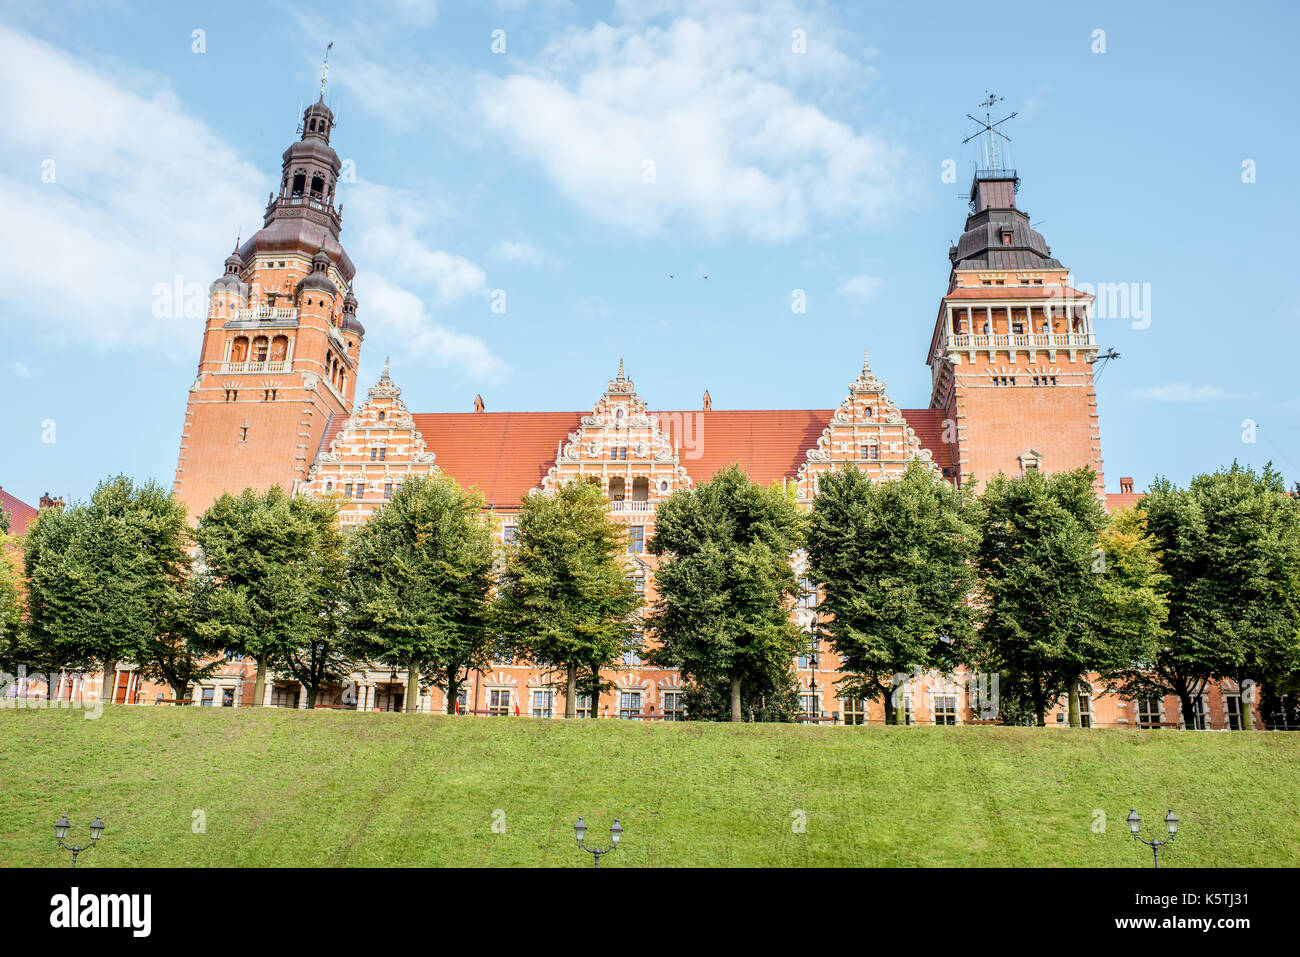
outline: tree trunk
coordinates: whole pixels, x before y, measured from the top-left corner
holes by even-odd
[[[175,706],[180,706],[184,698],[185,691],[188,686],[188,682],[182,682],[179,687],[175,684],[169,683],[175,699]]]
[[[266,663],[263,657],[256,658],[256,675],[254,691],[254,706],[259,707],[263,705],[266,680]]]
[[[117,666],[117,659],[106,657],[104,661],[104,672],[100,692],[100,701],[104,703],[112,703],[115,695],[115,678]]]
[[[1078,682],[1073,680],[1069,683],[1068,702],[1068,715],[1069,727],[1074,728],[1081,728],[1081,705]]]
[[[418,662],[413,661],[409,663],[407,681],[405,711],[409,713],[417,712],[419,704],[419,687],[420,667]]]
[[[577,675],[578,671],[576,662],[569,662],[567,666],[565,711],[565,719],[571,719],[576,718],[577,694]]]
[[[893,723],[897,726],[906,726],[907,722],[906,696],[904,687],[901,683],[894,691],[893,704]]]
[[[737,674],[731,675],[730,694],[730,709],[732,722],[739,722],[742,720],[741,709],[741,677]]]
[[[312,685],[313,686],[304,685],[307,697],[307,710],[314,710],[318,692],[318,686]]]
[[[1192,698],[1190,693],[1187,689],[1185,683],[1182,683],[1177,692],[1180,703],[1184,724],[1185,730],[1194,730],[1196,726],[1196,720],[1195,711]]]
[[[447,690],[444,713],[449,714],[454,714],[460,686],[460,682],[456,678],[459,668],[452,668],[447,671],[446,689]]]

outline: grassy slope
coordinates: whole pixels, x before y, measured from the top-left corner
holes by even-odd
[[[973,727],[913,729],[547,721],[240,709],[116,708],[93,721],[76,712],[0,711],[0,865],[66,865],[53,851],[52,822],[66,810],[81,837],[92,816],[102,813],[110,829],[101,845],[82,858],[83,866],[440,865],[587,865],[590,860],[573,846],[572,822],[582,812],[599,839],[617,814],[625,827],[624,847],[606,860],[610,866],[733,865],[1149,865],[1149,853],[1129,839],[1123,820],[1132,804],[1153,825],[1173,805],[1184,825],[1167,856],[1168,865],[1300,865],[1300,735],[1104,731]],[[1093,833],[1094,808],[1109,816],[1105,834]],[[206,812],[206,834],[190,830],[194,810]],[[794,811],[807,813],[806,834],[792,832]],[[505,834],[492,833],[493,811],[505,811]]]

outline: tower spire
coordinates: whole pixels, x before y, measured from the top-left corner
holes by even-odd
[[[323,100],[328,74],[329,67],[328,62],[328,57],[333,44],[332,40],[327,46],[320,73],[321,80],[320,97]]]

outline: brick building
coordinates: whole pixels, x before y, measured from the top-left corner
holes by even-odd
[[[196,378],[189,392],[174,489],[195,517],[221,492],[278,484],[302,494],[338,497],[343,524],[365,521],[410,476],[440,470],[481,491],[499,539],[510,540],[521,498],[578,478],[597,480],[609,497],[612,519],[628,528],[627,575],[653,598],[655,559],[645,553],[659,501],[737,461],[756,481],[793,484],[801,506],[811,506],[821,473],[849,462],[884,481],[917,459],[955,484],[1034,469],[1057,471],[1090,465],[1109,505],[1132,504],[1131,479],[1117,496],[1105,496],[1093,364],[1097,354],[1090,297],[1068,287],[1067,270],[1016,204],[1019,179],[1012,169],[977,170],[963,234],[949,253],[950,269],[925,357],[933,376],[928,404],[906,409],[894,401],[864,355],[859,370],[855,347],[844,346],[845,389],[828,392],[824,409],[715,410],[707,392],[696,410],[659,410],[643,398],[622,364],[602,389],[594,382],[591,408],[569,412],[488,412],[480,397],[471,413],[420,413],[407,410],[389,366],[356,403],[356,373],[364,332],[350,283],[356,270],[340,242],[341,210],[333,205],[340,162],[329,141],[335,117],[322,99],[305,110],[298,140],[283,152],[280,190],[269,197],[262,228],[232,252],[212,289]],[[471,676],[459,708],[471,712],[547,716],[557,714],[557,676],[523,662],[503,661]],[[682,714],[680,674],[643,667],[636,647],[605,675],[618,689],[594,703],[597,716],[676,718]],[[812,645],[795,663],[809,718],[849,724],[883,721],[881,704],[839,697],[835,654]],[[446,704],[438,689],[407,689],[404,673],[376,666],[323,696],[325,705],[397,711],[416,693],[422,710],[442,711]],[[978,721],[966,675],[916,675],[906,684],[909,719],[917,724]],[[1095,693],[1083,697],[1086,719],[1097,726],[1155,726],[1182,722],[1176,699],[1131,703]],[[251,664],[232,661],[221,678],[195,690],[203,704],[250,704]],[[1238,726],[1240,699],[1232,689],[1210,688],[1202,698],[1204,727]],[[296,683],[268,679],[264,704],[305,708],[305,695]],[[117,699],[150,702],[161,692],[118,675]],[[814,597],[791,612],[806,627],[817,616]]]

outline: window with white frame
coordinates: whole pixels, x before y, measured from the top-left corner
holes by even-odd
[[[818,694],[813,691],[800,692],[799,699],[799,713],[808,717],[815,717],[819,715],[818,700]]]
[[[1135,701],[1137,726],[1141,728],[1159,728],[1162,722],[1160,710],[1160,700],[1156,698],[1140,698]]]
[[[508,715],[510,711],[510,689],[489,689],[487,711],[489,715]]]
[[[802,652],[796,657],[796,666],[800,669],[808,669],[812,667],[818,650],[818,642],[815,636],[808,639],[808,644]]]
[[[682,693],[678,691],[671,692],[663,692],[661,697],[664,720],[675,721],[685,720],[684,698]]]
[[[818,607],[820,601],[817,587],[815,582],[810,578],[805,576],[799,579],[800,594],[798,600],[798,607],[808,609],[812,609]]]
[[[1194,723],[1193,727],[1197,730],[1205,730],[1210,727],[1210,723],[1208,709],[1208,699],[1206,695],[1202,694],[1195,697],[1192,702],[1193,706]]]
[[[1079,699],[1080,720],[1082,728],[1089,728],[1093,727],[1094,719],[1093,704],[1091,692],[1080,688]]]
[[[1223,697],[1227,726],[1229,730],[1241,730],[1242,724],[1241,697],[1239,693],[1232,693],[1224,692]]]
[[[945,693],[932,695],[932,720],[934,725],[957,725],[957,695]]]
[[[867,723],[867,709],[865,699],[858,697],[849,697],[841,699],[842,717],[844,725],[862,725]]]
[[[576,702],[576,717],[581,718],[588,718],[592,717],[592,696],[589,694],[578,694]]]
[[[628,553],[633,554],[643,553],[645,549],[645,525],[633,525],[629,526],[628,547]]]
[[[536,718],[549,718],[554,716],[554,690],[532,690],[532,716]]]
[[[623,667],[634,668],[639,668],[642,664],[641,652],[643,644],[643,634],[639,631],[632,634],[622,656]]]
[[[640,691],[621,691],[619,697],[619,719],[629,719],[641,713],[642,707],[641,703],[642,697]]]

